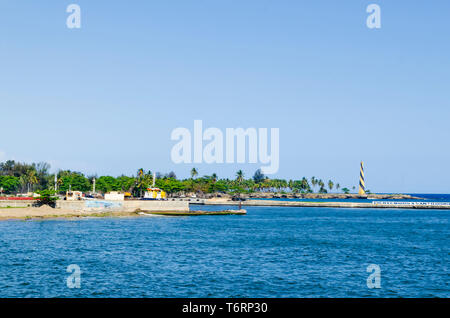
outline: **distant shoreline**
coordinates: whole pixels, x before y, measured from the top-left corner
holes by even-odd
[[[328,202],[324,201],[320,202],[302,201],[258,200],[234,201],[227,199],[215,199],[205,199],[201,204],[208,205],[231,205],[235,206],[240,204],[243,206],[252,206],[275,207],[302,207],[325,208],[358,208],[381,209],[443,209],[447,210],[450,209],[450,205],[448,204],[436,202],[436,204],[432,204],[424,202],[413,202],[415,203],[398,201],[394,205],[387,202],[379,201],[375,203],[369,202],[336,202],[330,201]],[[193,205],[198,204],[193,201]]]
[[[424,200],[424,198],[418,197],[413,196],[408,194],[368,194],[366,195],[338,193],[290,193],[258,192],[247,194],[241,194],[240,198],[249,199],[318,199],[364,199],[387,200]],[[207,194],[201,197],[206,199],[223,198],[232,198],[232,195],[228,194],[212,193],[214,194]]]

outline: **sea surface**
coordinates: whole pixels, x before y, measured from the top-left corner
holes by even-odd
[[[252,198],[252,200],[260,200],[281,201],[304,202],[343,202],[366,203],[370,203],[379,201],[408,202],[450,202],[450,194],[409,194],[418,199],[375,199],[377,200],[365,198],[363,199],[356,198],[348,199],[332,199],[310,198],[300,198],[296,199],[288,198],[275,198],[277,199],[269,198]],[[368,195],[368,198],[372,196]]]
[[[94,218],[67,220],[0,221],[0,297],[450,297],[450,211],[440,210],[300,208],[292,207],[247,207],[248,214],[244,216],[144,217],[124,218]],[[380,288],[368,289],[367,280],[371,272],[366,272],[370,263],[380,267]],[[75,264],[81,269],[80,288],[69,288],[67,266]],[[194,209],[223,209],[228,207],[195,206]]]

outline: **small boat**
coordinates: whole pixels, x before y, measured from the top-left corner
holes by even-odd
[[[152,187],[151,188],[147,188],[147,190],[144,194],[144,198],[143,196],[142,200],[165,200],[167,199],[167,195],[166,192],[158,188]]]

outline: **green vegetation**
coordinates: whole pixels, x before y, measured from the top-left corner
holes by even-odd
[[[54,190],[50,190],[49,189],[45,190],[41,190],[36,192],[40,195],[37,199],[39,207],[40,206],[44,205],[48,205],[52,207],[55,207],[58,197],[55,196],[56,192]]]
[[[233,179],[220,179],[215,173],[211,175],[199,176],[199,172],[195,167],[190,172],[190,178],[178,179],[173,171],[167,174],[156,173],[157,177],[155,185],[170,194],[177,195],[196,193],[202,194],[221,193],[227,193],[233,195],[238,195],[259,192],[276,192],[281,194],[290,193],[326,193],[333,190],[339,191],[341,185],[330,180],[326,184],[323,180],[313,177],[309,180],[304,177],[298,180],[271,179],[266,176],[258,169],[251,178],[246,179],[242,170],[238,171]],[[136,176],[128,176],[122,175],[118,177],[108,176],[85,175],[79,172],[67,170],[61,170],[56,173],[57,194],[63,194],[69,190],[75,190],[85,192],[93,191],[93,182],[95,178],[96,191],[103,193],[114,191],[130,192],[134,197],[141,197],[146,189],[153,184],[153,176],[151,171],[146,171],[142,168],[137,170]],[[0,164],[0,194],[13,194],[39,191],[46,194],[47,199],[54,195],[42,190],[55,190],[55,174],[50,173],[50,165],[46,163],[29,164],[16,162],[11,160]],[[351,191],[347,188],[342,188],[342,192],[347,193]]]
[[[28,208],[26,207],[17,207],[7,206],[5,207],[0,207],[0,209],[15,209]]]
[[[20,182],[18,177],[12,176],[7,175],[5,176],[0,175],[0,187],[2,188],[0,192],[3,194],[4,193],[11,193],[16,192],[18,188],[19,190],[20,184]]]

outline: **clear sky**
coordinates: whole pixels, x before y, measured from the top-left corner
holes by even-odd
[[[193,165],[171,163],[170,152],[175,142],[170,140],[171,131],[178,126],[193,129],[193,121],[201,118],[205,127],[230,128],[280,128],[280,170],[274,177],[289,178],[314,177],[334,180],[347,187],[357,186],[360,160],[365,162],[367,188],[375,192],[450,193],[450,40],[450,1],[414,1],[254,0],[130,1],[74,0],[68,1],[0,0],[0,160],[47,161],[56,169],[68,169],[102,175],[134,174],[138,168],[164,172],[175,171],[178,177],[187,177]],[[260,164],[195,164],[201,176],[215,172],[221,177],[234,177],[236,170],[241,169],[250,177]],[[81,29],[68,29],[66,8],[71,2],[81,6]],[[381,29],[368,29],[366,8],[371,2],[381,6]]]

